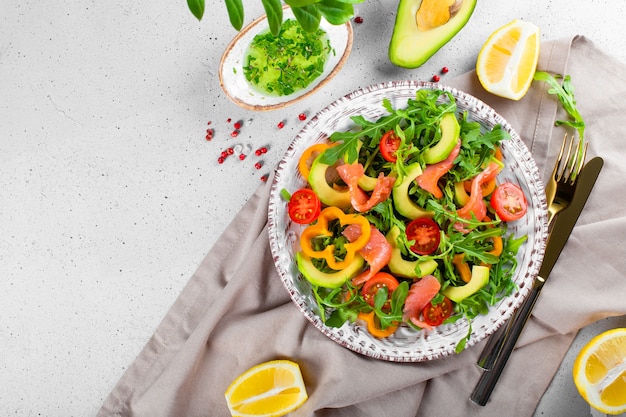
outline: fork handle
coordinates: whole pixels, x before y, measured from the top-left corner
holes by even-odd
[[[504,330],[500,333],[496,339],[496,343],[490,343],[485,348],[491,345],[491,349],[485,356],[485,349],[483,352],[485,364],[492,367],[485,370],[470,397],[471,401],[481,406],[486,405],[518,340],[521,333],[531,313],[545,281],[542,277],[538,276],[528,297],[510,320],[509,324],[502,327]]]

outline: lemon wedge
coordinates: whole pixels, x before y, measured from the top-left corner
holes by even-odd
[[[287,360],[275,360],[262,363],[251,368],[240,375],[231,383],[225,392],[227,404],[232,416],[247,417],[251,416],[260,417],[277,417],[282,416],[294,410],[303,404],[308,398],[300,369],[297,363]]]
[[[478,55],[476,66],[476,72],[479,80],[485,90],[495,95],[514,100],[519,100],[525,95],[529,88],[536,70],[540,48],[540,35],[539,28],[532,23],[515,19],[492,33],[482,47]]]
[[[626,328],[617,328],[602,333],[591,340],[582,348],[574,362],[573,371],[574,382],[582,397],[593,407],[606,414],[618,414],[626,412]]]

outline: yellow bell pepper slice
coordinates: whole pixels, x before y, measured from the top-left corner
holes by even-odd
[[[324,209],[320,214],[315,224],[309,226],[302,231],[300,238],[300,245],[303,253],[311,258],[321,258],[325,259],[329,267],[335,270],[342,270],[352,263],[357,251],[364,247],[370,238],[371,232],[371,227],[369,222],[364,216],[356,214],[346,214],[340,208],[330,206]],[[331,244],[327,246],[322,250],[315,250],[312,245],[312,239],[319,236],[325,236],[330,237],[334,235],[329,229],[329,222],[335,219],[339,221],[342,227],[352,224],[360,225],[361,235],[355,240],[344,245],[346,254],[343,260],[337,260],[334,254],[335,249],[335,245]]]

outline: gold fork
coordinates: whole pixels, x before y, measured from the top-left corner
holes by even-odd
[[[565,209],[569,204],[575,188],[576,179],[583,167],[587,152],[588,142],[580,143],[581,138],[575,141],[574,135],[568,142],[568,135],[565,134],[558,156],[553,169],[551,177],[545,189],[548,208],[548,230],[550,230],[554,220],[558,213]],[[562,157],[567,146],[567,153],[564,158]],[[578,153],[578,149],[582,146],[582,151]]]
[[[566,133],[563,141],[549,181],[546,187],[546,196],[548,207],[548,231],[551,230],[555,219],[559,213],[569,206],[575,189],[578,176],[584,165],[588,143],[581,144],[580,139],[576,140],[573,136],[569,140]],[[489,371],[494,365],[500,356],[504,342],[512,333],[512,324],[515,320],[517,314],[525,308],[523,304],[513,315],[506,324],[502,326],[490,337],[477,362],[478,366]],[[538,293],[547,277],[538,277],[533,287],[533,293]],[[531,296],[524,303],[534,303],[536,296]],[[577,151],[580,145],[583,152]],[[568,152],[564,155],[566,148]]]

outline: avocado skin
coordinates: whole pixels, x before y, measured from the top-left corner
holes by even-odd
[[[389,47],[389,59],[395,65],[410,69],[419,67],[423,64],[458,33],[465,25],[473,13],[477,0],[464,0],[460,10],[444,25],[426,31],[418,30],[416,20],[416,14],[422,0],[399,0],[394,29]]]

